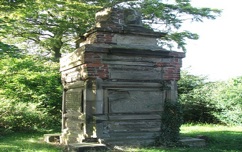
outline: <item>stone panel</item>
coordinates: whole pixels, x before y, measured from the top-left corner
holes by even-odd
[[[160,121],[156,120],[151,120],[147,121],[141,120],[137,120],[135,121],[113,121],[108,124],[110,131],[108,132],[112,133],[129,132],[146,132],[159,131],[160,129]]]
[[[66,109],[70,111],[76,111],[81,112],[82,110],[82,101],[83,103],[82,99],[83,89],[79,88],[74,88],[76,89],[69,89],[66,93]]]
[[[145,45],[146,47],[149,46],[157,46],[158,42],[157,38],[150,37],[140,36],[127,35],[115,34],[112,39],[112,42],[118,45],[137,45],[141,46]]]
[[[162,71],[160,67],[154,68],[155,67],[144,66],[122,65],[110,65],[109,68],[109,75],[110,79],[115,79],[132,80],[152,80],[160,80],[162,77]]]
[[[163,100],[163,93],[160,91],[152,91],[134,90],[109,90],[108,92],[109,106],[109,113],[142,113],[151,112],[162,111],[162,107],[163,103],[162,98]]]

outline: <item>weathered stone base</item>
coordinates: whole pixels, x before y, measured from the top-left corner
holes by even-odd
[[[191,147],[202,147],[206,146],[205,140],[204,139],[194,138],[187,137],[180,140],[180,142],[184,145]]]
[[[72,143],[74,144],[69,144],[66,149],[65,151],[68,152],[93,152],[100,151],[102,152],[107,151],[109,150],[107,146],[106,148],[106,145],[97,143]]]

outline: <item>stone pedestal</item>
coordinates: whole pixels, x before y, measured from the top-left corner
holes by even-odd
[[[97,14],[97,23],[95,28],[85,35],[86,39],[77,50],[61,59],[61,68],[62,80],[64,88],[63,99],[62,135],[61,142],[65,144],[72,143],[81,143],[88,138],[98,138],[101,142],[113,145],[146,145],[152,143],[160,133],[161,116],[164,102],[176,102],[177,96],[177,82],[180,76],[180,67],[185,53],[169,51],[163,49],[157,45],[157,39],[165,35],[162,33],[157,33],[143,27],[140,24],[138,13],[132,10],[108,9]]]

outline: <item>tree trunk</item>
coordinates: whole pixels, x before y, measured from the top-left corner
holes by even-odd
[[[59,61],[60,57],[61,59],[61,54],[60,49],[61,51],[61,46],[55,46],[51,49],[54,51],[54,56],[55,60]]]
[[[52,45],[52,50],[54,54],[53,53],[55,60],[59,61],[59,60],[61,57],[61,49],[63,45],[62,39],[62,35],[58,36],[57,35],[55,40],[54,38],[53,47]]]

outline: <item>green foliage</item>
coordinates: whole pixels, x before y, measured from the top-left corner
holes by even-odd
[[[229,125],[241,125],[242,123],[242,77],[235,78],[227,81],[215,82],[206,82],[206,77],[192,75],[185,71],[183,71],[181,75],[181,79],[178,83],[178,87],[179,101],[181,102],[183,109],[183,115],[185,123],[223,123]]]
[[[212,100],[216,106],[217,109],[219,109],[219,111],[214,111],[214,115],[223,123],[233,125],[242,125],[242,77],[238,77],[238,78],[231,79],[227,81],[223,82],[218,82],[213,85],[212,96]]]
[[[18,131],[35,130],[39,128],[46,128],[51,125],[49,124],[51,120],[48,117],[48,113],[46,109],[42,109],[38,108],[38,104],[32,103],[15,102],[1,97],[0,102],[1,100],[0,119],[0,126],[1,134],[7,133],[10,131]]]
[[[27,55],[16,53],[10,53],[11,49],[0,54],[0,85],[0,107],[2,107],[0,111],[0,128],[8,129],[13,130],[28,130],[40,128],[46,128],[51,126],[53,127],[60,124],[61,115],[60,111],[61,107],[61,95],[62,89],[60,79],[60,75],[58,71],[59,67],[58,63],[55,63],[48,59],[40,58],[35,56]]]
[[[161,133],[159,137],[156,141],[156,145],[158,145],[171,146],[177,143],[179,139],[179,135],[180,127],[182,124],[182,112],[181,108],[180,103],[176,102],[165,102],[164,105],[164,110],[162,114],[161,123]]]
[[[3,43],[0,41],[0,58],[2,58],[6,55],[9,55],[13,57],[15,56],[16,57],[20,55],[20,51],[19,48],[15,47],[17,46],[11,45],[10,45]]]
[[[217,111],[217,110],[214,103],[212,102],[211,97],[211,85],[210,83],[206,83],[206,78],[201,76],[197,76],[193,75],[186,71],[182,71],[181,76],[181,78],[178,83],[178,89],[179,101],[181,102],[183,110],[183,114],[184,122],[187,123],[210,123],[217,122],[216,118],[214,117],[213,112]]]
[[[171,43],[168,43],[171,42],[175,42],[177,44],[177,48],[180,49],[182,49],[185,53],[186,49],[186,39],[198,40],[199,38],[199,36],[197,34],[189,32],[190,31],[184,31],[182,32],[177,32],[171,33],[167,35],[162,39],[166,41],[167,41],[167,42],[163,42],[163,45],[168,45],[166,46],[170,49],[173,49],[174,47],[175,46]]]

